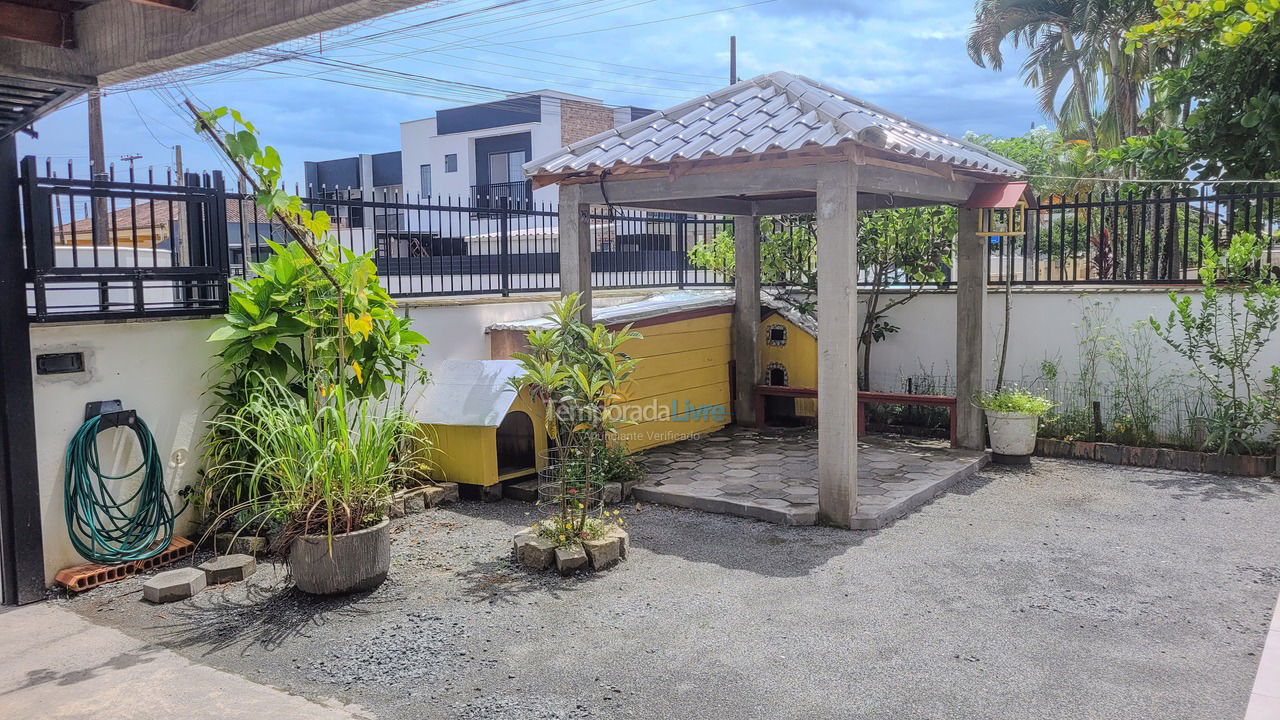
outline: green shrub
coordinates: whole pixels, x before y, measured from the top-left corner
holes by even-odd
[[[1010,412],[1023,413],[1041,416],[1048,412],[1053,406],[1052,402],[1046,398],[1026,390],[1014,388],[1004,388],[981,396],[978,402],[979,406],[986,410],[1001,412]]]

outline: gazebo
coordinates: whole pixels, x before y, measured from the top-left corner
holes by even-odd
[[[524,166],[536,186],[558,183],[561,293],[581,292],[589,322],[592,272],[589,206],[602,204],[734,216],[736,302],[733,327],[736,415],[740,423],[754,423],[751,390],[759,380],[757,326],[760,319],[760,217],[788,213],[815,213],[817,225],[818,312],[818,516],[826,523],[849,528],[857,507],[857,263],[858,213],[885,208],[943,204],[959,205],[955,279],[957,287],[956,383],[959,445],[971,449],[984,448],[983,417],[969,400],[982,388],[984,309],[988,268],[985,240],[977,234],[980,209],[1020,195],[1023,167],[976,145],[946,135],[813,80],[779,71],[741,82],[573,144]]]

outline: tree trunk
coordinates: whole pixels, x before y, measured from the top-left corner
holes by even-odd
[[[1059,26],[1072,63],[1074,81],[1078,89],[1077,94],[1078,101],[1081,105],[1081,109],[1084,122],[1086,136],[1092,150],[1096,152],[1099,148],[1096,124],[1090,100],[1091,95],[1088,91],[1089,85],[1078,56],[1074,39],[1070,26],[1063,24]]]

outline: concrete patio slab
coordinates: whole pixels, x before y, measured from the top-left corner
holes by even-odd
[[[129,637],[120,631],[92,624],[71,611],[42,603],[0,613],[0,647],[5,648],[6,661],[0,664],[0,718],[147,720],[158,718],[182,718],[186,720],[351,720],[367,716],[328,706],[189,660],[170,650]]]
[[[721,432],[652,450],[642,456],[649,476],[632,491],[637,500],[751,518],[784,525],[814,525],[817,518],[817,433],[811,430],[781,435],[734,427]],[[948,448],[942,441],[881,436],[860,438],[858,468],[858,508],[851,527],[862,530],[880,529],[897,520],[957,483],[979,471],[988,461],[986,453]]]

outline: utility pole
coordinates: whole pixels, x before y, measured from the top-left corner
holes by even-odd
[[[90,179],[96,181],[105,181],[109,179],[105,158],[101,97],[101,90],[95,87],[90,89],[88,95],[88,122],[90,169]],[[108,202],[106,197],[94,197],[92,201],[91,222],[93,244],[96,246],[107,245]]]
[[[130,181],[134,180],[135,161],[142,158],[143,154],[134,153],[123,155],[119,159],[123,162],[128,162],[130,174],[129,177]]]
[[[731,36],[730,41],[729,60],[730,58],[729,73],[729,81],[730,85],[734,84],[738,82],[737,71],[736,36]]]
[[[173,205],[172,220],[172,227],[168,230],[176,236],[176,241],[173,246],[175,254],[171,259],[171,264],[175,266],[187,266],[189,257],[189,243],[186,232],[185,217],[186,202],[179,202]],[[174,163],[177,185],[185,185],[185,175],[181,145],[174,145]]]

